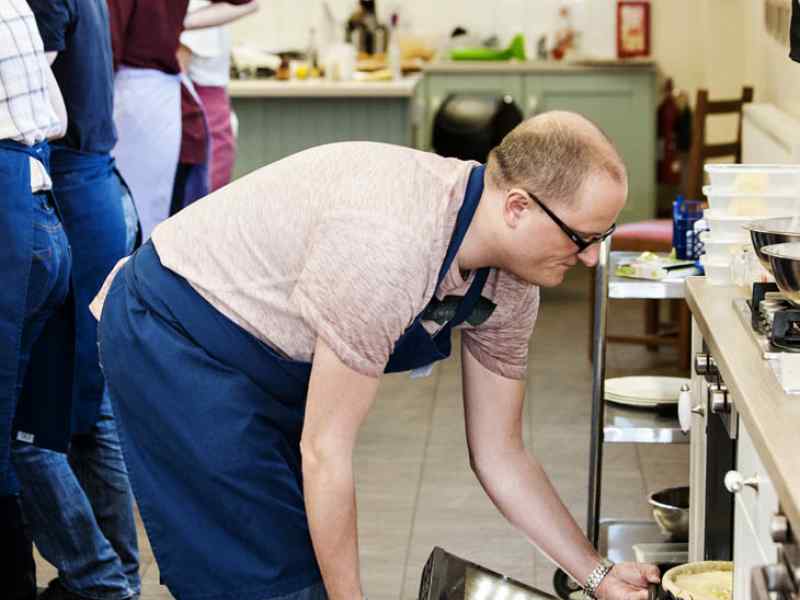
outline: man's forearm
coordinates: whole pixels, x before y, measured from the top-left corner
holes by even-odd
[[[598,562],[598,555],[564,505],[540,464],[523,449],[509,451],[501,455],[483,458],[484,462],[475,464],[476,473],[483,487],[502,514],[514,525],[525,533],[527,537],[577,581],[583,583]]]
[[[184,20],[184,29],[189,30],[200,29],[224,25],[252,13],[256,12],[259,8],[257,0],[253,0],[244,4],[235,5],[222,2],[212,4],[187,14]]]
[[[348,461],[312,458],[304,454],[303,461],[303,475],[305,502],[312,541],[328,595],[330,600],[359,600],[362,596],[360,584],[357,533],[356,509],[352,463]]]

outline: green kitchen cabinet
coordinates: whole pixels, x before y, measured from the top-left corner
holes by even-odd
[[[233,177],[239,177],[265,165],[305,149],[318,145],[340,141],[359,140],[383,142],[404,145],[413,145],[412,113],[413,103],[412,98],[388,97],[232,97],[232,104],[239,122],[237,158]]]
[[[529,62],[525,63],[448,63],[430,65],[423,83],[426,96],[422,129],[416,137],[418,147],[432,150],[432,131],[435,114],[448,94],[464,92],[492,92],[500,96],[511,96],[525,117],[551,110],[571,110],[587,116],[603,128],[618,148],[627,166],[629,177],[629,200],[620,218],[620,223],[654,218],[656,203],[655,163],[656,159],[656,126],[655,67],[651,64],[617,65],[599,67]]]

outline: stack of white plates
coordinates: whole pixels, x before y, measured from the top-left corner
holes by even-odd
[[[689,384],[689,379],[676,377],[652,376],[630,376],[606,379],[605,384],[605,399],[610,402],[639,407],[653,407],[660,404],[677,404],[681,386]]]

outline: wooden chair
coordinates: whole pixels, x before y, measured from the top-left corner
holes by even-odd
[[[730,157],[741,163],[742,107],[753,100],[753,87],[743,87],[741,98],[726,100],[709,101],[707,89],[699,89],[693,118],[692,141],[686,169],[684,196],[690,199],[702,199],[702,189],[704,181],[704,166],[707,159]],[[659,300],[645,300],[645,335],[607,335],[608,343],[626,343],[643,345],[653,352],[663,345],[674,345],[679,351],[679,367],[684,370],[690,367],[690,313],[685,300],[670,300],[671,323],[661,323]],[[669,252],[672,247],[672,221],[668,219],[655,219],[620,225],[612,238],[612,251],[640,251]],[[711,144],[706,143],[706,124],[708,115],[738,114],[737,138],[732,142]],[[590,333],[593,329],[594,276],[590,280]],[[591,342],[590,338],[590,361],[591,357]]]
[[[713,158],[733,158],[735,163],[741,163],[742,120],[742,111],[744,104],[752,102],[753,98],[753,87],[743,87],[741,97],[736,99],[710,101],[708,97],[708,91],[704,89],[698,90],[692,128],[692,140],[687,167],[686,180],[684,192],[685,197],[695,199],[702,199],[702,189],[704,182],[704,166],[707,160]],[[706,144],[706,120],[709,115],[721,115],[724,114],[738,114],[737,136],[734,141],[726,143]]]

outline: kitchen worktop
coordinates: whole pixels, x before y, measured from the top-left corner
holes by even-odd
[[[521,61],[514,60],[504,61],[456,61],[444,60],[436,61],[426,64],[423,70],[427,73],[482,73],[486,74],[513,73],[521,74],[530,73],[549,73],[590,71],[591,72],[626,69],[649,70],[654,70],[656,63],[650,60],[610,60],[560,61],[543,61],[539,60]]]
[[[747,297],[744,290],[738,287],[709,285],[704,277],[692,277],[687,280],[686,297],[694,317],[733,399],[734,404],[745,423],[760,457],[776,490],[782,507],[795,531],[800,531],[800,395],[790,395],[785,393],[772,373],[750,331],[735,312],[732,304],[734,299]]]
[[[412,75],[396,81],[352,81],[334,82],[321,79],[282,81],[268,79],[230,80],[229,93],[232,98],[256,98],[261,97],[284,98],[346,98],[350,97],[371,98],[377,97],[394,98],[412,98],[421,79],[421,75]]]

